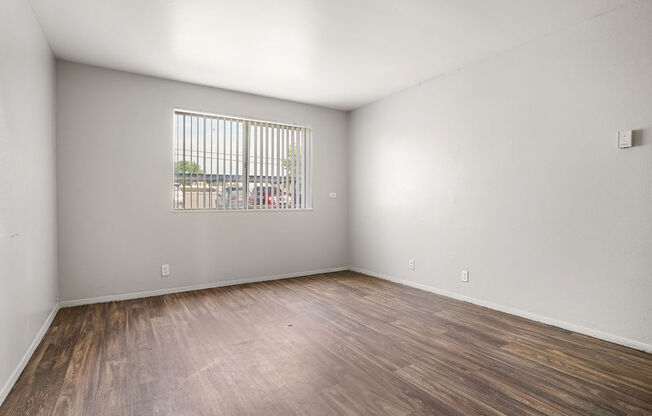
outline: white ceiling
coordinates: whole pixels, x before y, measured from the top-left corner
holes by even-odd
[[[230,0],[31,0],[33,7],[55,54],[59,58],[116,69],[348,110],[474,61],[568,27],[632,1],[628,0]]]

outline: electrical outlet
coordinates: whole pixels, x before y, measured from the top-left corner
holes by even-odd
[[[469,282],[469,271],[467,270],[463,270],[461,274],[461,281],[467,283]]]
[[[161,276],[164,277],[169,276],[170,274],[170,268],[169,264],[165,264],[161,265]]]
[[[409,264],[409,270],[415,270],[415,259],[410,259]]]

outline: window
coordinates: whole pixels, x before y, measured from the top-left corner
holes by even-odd
[[[311,128],[237,118],[179,111],[175,111],[174,170],[174,197],[173,206],[175,210],[291,210],[312,208],[311,188]]]

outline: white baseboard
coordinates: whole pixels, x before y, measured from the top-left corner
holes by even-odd
[[[262,276],[251,278],[239,279],[216,282],[194,285],[135,292],[90,298],[71,300],[63,300],[59,302],[59,307],[68,307],[121,300],[134,299],[197,290],[234,285],[299,277],[348,270],[348,266],[337,267],[274,275]]]
[[[7,381],[5,382],[0,391],[0,404],[1,406],[12,388],[22,372],[50,326],[57,312],[60,308],[60,306],[57,302],[41,327],[27,350]]]
[[[467,302],[492,309],[561,328],[574,332],[586,335],[603,340],[649,353],[652,353],[652,345],[597,330],[566,322],[533,313],[475,298],[447,291],[427,285],[412,282],[357,267],[352,266],[348,268],[353,271],[423,290],[451,298]]]

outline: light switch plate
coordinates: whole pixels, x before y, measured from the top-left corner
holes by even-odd
[[[629,130],[625,131],[619,131],[618,138],[618,144],[619,148],[628,148],[632,147],[632,130]]]

